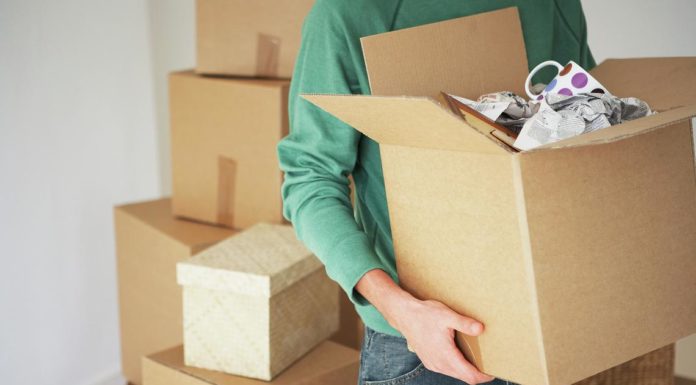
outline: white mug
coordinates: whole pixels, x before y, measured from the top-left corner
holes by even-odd
[[[525,90],[531,100],[543,100],[547,93],[556,93],[570,96],[582,93],[604,93],[609,94],[605,87],[593,77],[582,67],[573,61],[570,61],[564,66],[554,60],[550,60],[538,64],[529,74],[526,80],[525,86]],[[540,94],[534,94],[530,89],[531,78],[541,69],[548,66],[555,66],[559,71],[557,75],[552,79]]]

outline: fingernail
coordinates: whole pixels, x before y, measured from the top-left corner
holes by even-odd
[[[470,331],[473,333],[480,333],[480,332],[482,328],[481,324],[477,323],[473,323],[470,327]]]

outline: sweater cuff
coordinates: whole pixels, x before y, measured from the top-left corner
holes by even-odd
[[[379,269],[386,271],[384,264],[380,261],[374,250],[367,240],[367,236],[359,230],[358,233],[350,237],[345,239],[338,244],[325,256],[326,260],[325,264],[327,273],[330,278],[336,281],[347,294],[354,303],[364,306],[370,304],[355,288],[360,279],[368,272],[372,270]]]

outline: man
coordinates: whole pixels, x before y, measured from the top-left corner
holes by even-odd
[[[305,21],[289,98],[290,135],[278,145],[279,163],[286,176],[282,191],[285,216],[293,223],[298,236],[325,264],[328,275],[346,291],[367,327],[361,355],[360,384],[447,385],[476,384],[493,381],[497,385],[508,383],[480,372],[466,360],[454,343],[454,330],[473,336],[482,334],[484,327],[480,322],[456,313],[442,303],[415,298],[398,286],[379,150],[375,142],[299,97],[302,93],[369,94],[370,90],[359,39],[366,36],[513,6],[518,7],[523,29],[529,66],[551,59],[564,63],[572,59],[588,70],[595,65],[586,41],[585,21],[579,0],[318,0]],[[355,183],[355,212],[350,202],[349,175],[353,176]]]

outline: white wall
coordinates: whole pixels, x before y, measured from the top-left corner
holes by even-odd
[[[152,46],[152,66],[155,90],[156,101],[158,145],[160,170],[160,183],[162,191],[167,195],[171,190],[171,171],[168,104],[168,80],[167,76],[171,71],[194,68],[195,62],[195,0],[148,0],[150,19],[150,27]]]
[[[631,0],[582,0],[588,26],[589,44],[598,63],[607,58],[665,56],[696,56],[696,0],[671,0],[653,1]],[[696,335],[681,341],[677,344],[676,374],[696,380]]]
[[[111,207],[114,203],[155,197],[170,191],[170,172],[166,73],[194,65],[194,29],[193,0],[69,0],[57,1],[2,0],[0,4],[0,201],[0,244],[3,248],[0,276],[0,374],[7,385],[94,385],[113,378],[118,370],[118,340],[114,250]],[[689,0],[640,1],[634,0],[583,0],[588,21],[590,44],[598,61],[608,57],[696,55],[696,24],[691,20],[696,13],[696,2]],[[696,379],[696,337],[679,343],[678,372]]]
[[[0,273],[0,379],[6,385],[93,385],[118,372],[119,360],[114,248],[111,207],[116,202],[155,197],[160,194],[148,13],[146,3],[138,0],[71,0],[53,1],[1,0],[0,7],[0,236],[2,266]]]
[[[598,63],[607,58],[666,56],[696,56],[696,23],[694,17],[696,13],[696,0],[668,0],[654,1],[632,0],[582,0],[588,26],[589,44]]]

